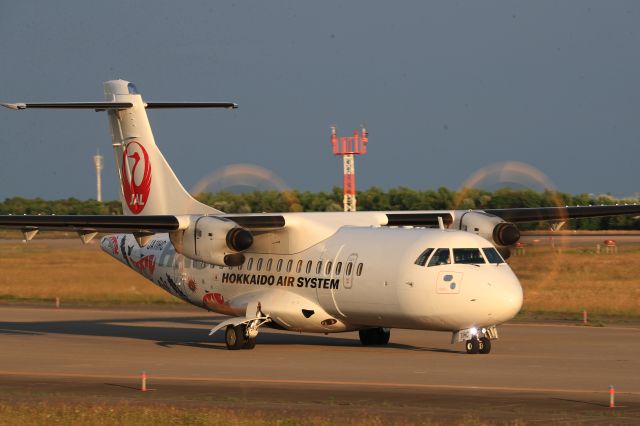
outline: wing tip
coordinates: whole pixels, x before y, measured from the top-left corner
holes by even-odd
[[[4,107],[9,109],[16,110],[26,109],[26,105],[23,103],[0,103],[0,105]]]

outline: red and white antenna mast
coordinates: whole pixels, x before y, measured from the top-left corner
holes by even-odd
[[[355,155],[366,154],[366,145],[368,141],[368,133],[363,125],[360,135],[356,129],[352,137],[338,137],[336,133],[336,126],[331,126],[331,140],[334,155],[342,155],[343,159],[344,175],[344,197],[343,201],[344,207],[344,211],[356,211],[356,197],[355,174]]]

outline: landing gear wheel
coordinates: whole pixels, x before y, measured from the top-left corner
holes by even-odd
[[[359,335],[361,343],[366,346],[377,345],[385,345],[389,342],[390,336],[390,329],[386,328],[373,328],[367,329],[359,330]]]
[[[247,338],[243,347],[243,349],[254,349],[256,344],[256,338],[254,337],[252,338]]]
[[[486,354],[490,353],[491,349],[491,340],[485,337],[482,337],[479,341],[480,346],[479,347],[479,353],[482,354]]]
[[[379,328],[377,334],[377,339],[378,337],[376,344],[379,345],[387,345],[390,339],[390,329],[388,328]]]
[[[236,326],[232,325],[228,325],[225,332],[225,342],[229,350],[237,350],[243,348],[247,340],[245,333],[246,326],[243,324],[241,324]]]
[[[476,336],[471,338],[471,339],[466,341],[465,348],[466,346],[466,352],[469,354],[478,354],[480,349],[480,343]]]

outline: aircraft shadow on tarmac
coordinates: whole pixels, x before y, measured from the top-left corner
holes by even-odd
[[[95,320],[82,320],[27,322],[0,322],[0,334],[28,335],[59,334],[110,337],[118,337],[154,341],[157,345],[167,348],[178,346],[185,346],[204,349],[226,349],[224,342],[224,332],[220,331],[212,336],[208,336],[209,329],[215,326],[222,317],[201,316],[185,317],[163,317],[152,316],[145,318],[114,318]],[[310,345],[344,347],[363,347],[357,339],[331,337],[323,335],[297,334],[266,329],[259,334],[258,341],[259,345]],[[446,349],[421,347],[391,342],[383,347],[379,346],[373,348],[382,348],[462,354],[464,352]],[[165,323],[171,326],[150,325],[154,323]]]

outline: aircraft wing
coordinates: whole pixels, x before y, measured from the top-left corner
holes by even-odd
[[[532,208],[485,209],[484,212],[497,216],[509,222],[527,222],[576,219],[583,218],[613,216],[624,215],[640,215],[640,205],[636,204],[630,205],[615,205],[581,206],[550,207]]]
[[[388,222],[381,225],[392,226],[437,226],[439,216],[443,221],[445,225],[450,225],[456,218],[469,211],[482,212],[499,217],[508,222],[525,222],[548,221],[626,215],[640,215],[640,203],[630,205],[610,205],[588,206],[545,207],[535,208],[515,208],[474,210],[428,211],[409,211],[379,212],[385,214]]]
[[[121,215],[0,215],[0,228],[18,229],[22,231],[27,239],[31,239],[39,230],[52,230],[76,232],[82,237],[87,235],[89,240],[97,233],[131,233],[137,236],[143,236],[186,229],[189,224],[188,218],[172,215],[127,216]],[[530,208],[494,209],[476,210],[500,217],[507,222],[523,222],[560,220],[621,215],[640,215],[640,204],[626,205],[579,206]],[[368,223],[368,225],[392,226],[437,226],[440,217],[447,226],[453,222],[456,214],[464,211],[406,211],[402,212],[367,212],[353,213],[353,220],[360,214],[373,214],[375,223]],[[228,219],[245,228],[257,231],[278,229],[286,227],[285,214],[225,214],[217,217]]]
[[[110,215],[1,215],[0,220],[0,228],[27,229],[35,229],[69,231],[124,232],[151,232],[155,233],[172,231],[180,229],[180,224],[178,217],[170,215],[154,216],[132,216]]]
[[[88,235],[94,233],[131,233],[141,235],[149,235],[157,233],[164,233],[184,229],[189,225],[189,220],[181,220],[181,216],[167,215],[129,216],[119,215],[0,215],[0,228],[17,229],[23,231],[29,240],[39,230],[51,230],[77,232],[81,235]],[[251,229],[269,229],[280,228],[284,226],[284,218],[280,215],[223,215],[241,226]]]

